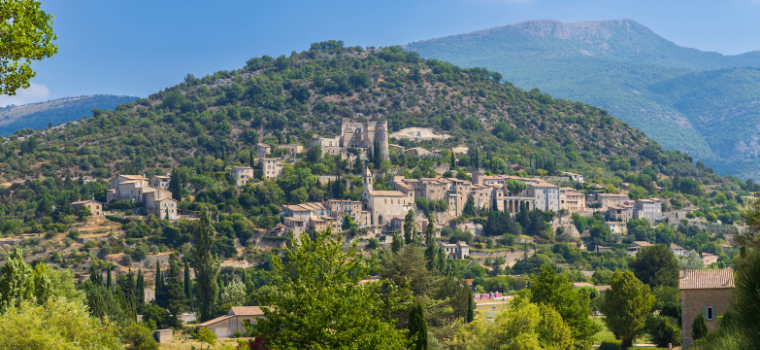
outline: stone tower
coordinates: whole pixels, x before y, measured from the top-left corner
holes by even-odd
[[[484,179],[485,173],[484,169],[482,167],[478,167],[473,170],[472,175],[472,183],[476,185],[483,186]]]

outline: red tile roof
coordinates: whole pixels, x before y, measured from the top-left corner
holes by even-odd
[[[685,290],[712,289],[734,289],[734,274],[731,268],[726,269],[687,270],[681,270],[679,273],[679,290]]]

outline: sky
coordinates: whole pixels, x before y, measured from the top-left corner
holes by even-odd
[[[98,94],[129,95],[143,97],[176,84],[189,72],[199,77],[221,70],[241,68],[249,58],[264,55],[275,56],[308,49],[310,43],[331,39],[342,40],[349,46],[388,46],[480,30],[529,20],[552,19],[567,22],[598,20],[631,19],[645,25],[661,36],[682,46],[732,55],[760,49],[760,0],[458,0],[312,1],[151,0],[40,0],[44,11],[55,15],[53,29],[58,35],[59,51],[54,57],[32,63],[37,76],[31,80],[32,86],[14,96],[0,96],[0,106],[45,101],[62,97]]]

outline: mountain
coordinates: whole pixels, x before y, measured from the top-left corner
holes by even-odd
[[[731,56],[682,47],[659,36],[646,27],[631,20],[566,23],[546,20],[525,22],[464,34],[407,44],[406,49],[418,52],[424,57],[441,59],[466,67],[482,67],[499,72],[516,86],[527,89],[536,87],[558,98],[580,101],[603,108],[633,126],[639,128],[666,148],[684,151],[704,161],[721,173],[730,173],[745,178],[760,178],[757,143],[760,136],[760,111],[757,106],[760,89],[760,51]]]
[[[93,109],[109,110],[114,108],[118,105],[136,100],[139,97],[108,95],[93,95],[89,96],[70,97],[54,100],[17,106],[11,106],[0,108],[0,135],[8,136],[19,130],[27,128],[34,129],[46,129],[50,123],[56,125],[74,121],[91,114]]]

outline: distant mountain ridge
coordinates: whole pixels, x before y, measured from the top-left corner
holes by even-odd
[[[536,87],[559,98],[578,100],[607,109],[614,115],[640,129],[667,148],[685,151],[713,166],[719,172],[760,179],[760,140],[760,52],[756,51],[730,56],[683,47],[661,37],[645,26],[631,20],[620,20],[567,23],[551,20],[529,21],[463,34],[408,44],[404,48],[419,52],[423,57],[441,59],[466,67],[482,67],[502,73],[505,79],[524,89]]]
[[[104,95],[90,95],[88,96],[68,97],[44,102],[40,102],[17,106],[11,106],[0,108],[0,135],[8,136],[19,130],[27,128],[34,129],[45,129],[50,123],[54,125],[63,124],[91,115],[93,109],[110,110],[121,104],[131,102],[138,99],[138,97],[130,96]]]

